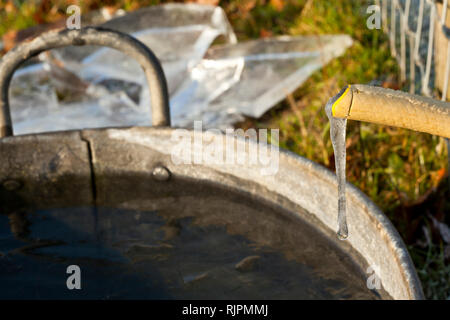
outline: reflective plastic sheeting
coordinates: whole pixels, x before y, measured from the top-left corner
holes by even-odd
[[[189,4],[171,4],[144,8],[110,20],[101,26],[129,33],[152,49],[161,62],[167,79],[170,99],[172,126],[191,127],[194,121],[202,119],[204,128],[228,128],[245,116],[257,118],[301,85],[311,74],[334,58],[343,54],[352,43],[352,39],[346,35],[332,35],[268,38],[237,43],[235,35],[222,9],[218,7]],[[62,48],[40,55],[41,63],[25,67],[18,71],[12,81],[10,93],[12,119],[15,134],[116,126],[151,125],[150,94],[143,73],[138,63],[120,52],[112,49],[88,46]],[[222,44],[212,45],[218,38]]]

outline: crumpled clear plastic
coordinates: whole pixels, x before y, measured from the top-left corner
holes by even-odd
[[[232,114],[243,115],[254,118],[258,118],[296,89],[309,78],[313,72],[325,65],[332,59],[342,55],[348,47],[352,45],[352,39],[346,35],[326,35],[322,36],[305,36],[291,37],[285,36],[269,39],[262,39],[230,45],[225,45],[210,49],[207,53],[204,60],[213,62],[218,65],[238,60],[242,61],[243,67],[238,81],[222,94],[210,102],[203,118],[206,127],[220,127],[230,124],[234,121]],[[205,84],[213,79],[204,79]],[[227,124],[226,118],[231,120]]]
[[[191,127],[194,121],[202,119],[204,128],[227,128],[242,119],[243,115],[257,118],[301,85],[313,72],[321,67],[331,59],[340,55],[352,44],[351,37],[344,35],[328,36],[282,37],[237,43],[235,35],[221,7],[190,4],[169,4],[145,8],[108,21],[103,26],[129,33],[143,42],[152,49],[161,62],[168,82],[172,125],[179,127]],[[58,49],[40,56],[42,63],[23,68],[16,73],[11,84],[10,101],[14,133],[19,134],[88,128],[151,125],[150,95],[144,75],[138,63],[120,52],[111,49],[88,46]],[[222,45],[212,45],[219,38]]]

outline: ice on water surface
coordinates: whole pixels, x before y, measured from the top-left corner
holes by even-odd
[[[272,38],[237,43],[234,33],[222,9],[214,6],[171,4],[144,8],[106,22],[103,26],[131,34],[152,49],[161,62],[167,79],[169,89],[172,124],[176,126],[190,127],[195,120],[202,120],[204,127],[225,128],[242,119],[243,115],[257,118],[302,84],[315,71],[334,58],[342,54],[353,42],[347,35],[334,35]],[[144,75],[138,63],[120,52],[107,48],[88,46],[59,49],[41,57],[41,63],[26,67],[18,71],[12,81],[10,94],[12,119],[15,134],[114,126],[151,125],[150,95]],[[221,38],[221,45],[212,45],[217,38]]]

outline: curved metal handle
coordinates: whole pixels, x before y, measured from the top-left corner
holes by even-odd
[[[73,30],[51,31],[40,36],[28,42],[22,43],[7,53],[2,59],[0,63],[0,137],[13,135],[13,131],[9,106],[9,99],[8,94],[10,82],[15,71],[26,60],[41,53],[41,52],[55,48],[72,45],[97,45],[110,47],[121,51],[134,58],[139,62],[143,69],[151,92],[152,122],[153,126],[170,126],[170,121],[169,100],[166,79],[163,70],[159,61],[152,51],[140,41],[126,34],[116,31],[108,29],[96,27],[87,27],[79,30]]]

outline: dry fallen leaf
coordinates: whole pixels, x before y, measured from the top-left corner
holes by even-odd
[[[270,30],[262,29],[260,31],[260,37],[263,38],[267,38],[272,36],[273,34]]]
[[[14,7],[13,1],[9,0],[9,2],[8,0],[4,6],[4,8],[5,12],[9,14],[15,12],[16,10],[15,5]]]
[[[283,0],[270,0],[270,4],[278,11],[279,11],[283,10],[284,6],[284,4]]]
[[[190,1],[185,1],[189,3],[194,3],[206,5],[212,5],[217,6],[219,2],[219,0],[188,0]]]
[[[2,38],[4,45],[4,51],[6,52],[13,48],[19,43],[27,39],[31,39],[36,37],[45,32],[55,29],[60,29],[65,27],[65,19],[60,19],[60,20],[47,24],[38,25],[28,28],[17,31],[16,30],[12,30],[4,34]]]
[[[237,3],[241,15],[244,16],[248,15],[248,14],[256,5],[256,0],[245,0]]]
[[[5,33],[2,38],[3,44],[3,50],[6,52],[13,48],[14,47],[16,43],[17,32],[16,30],[12,30]]]

